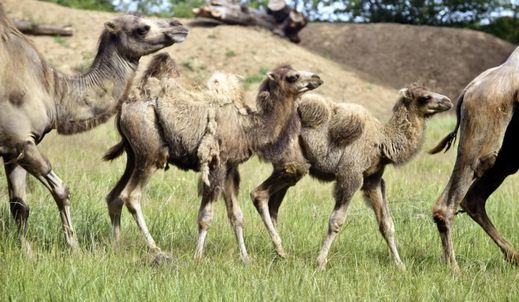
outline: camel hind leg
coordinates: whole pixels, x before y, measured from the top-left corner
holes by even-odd
[[[227,173],[224,185],[223,193],[223,197],[225,202],[229,221],[234,230],[236,238],[240,251],[241,259],[245,264],[248,263],[248,255],[244,241],[243,228],[243,214],[240,208],[239,203],[237,196],[239,191],[240,176],[237,167],[232,167]]]
[[[492,223],[486,212],[485,206],[488,198],[502,183],[506,177],[517,172],[519,168],[519,161],[517,157],[519,149],[516,144],[515,139],[515,135],[519,129],[519,117],[514,117],[507,131],[501,151],[500,151],[494,166],[489,169],[479,178],[473,183],[466,195],[461,205],[464,210],[469,214],[472,219],[478,223],[499,247],[505,256],[506,260],[519,265],[519,255],[508,241],[503,238]]]
[[[120,241],[120,224],[122,208],[124,203],[120,196],[123,190],[127,185],[132,175],[135,168],[134,165],[133,152],[131,149],[127,149],[126,152],[127,156],[127,160],[125,170],[123,174],[114,187],[107,196],[106,198],[109,214],[111,220],[113,233],[113,237],[116,244]]]
[[[495,118],[490,128],[487,122],[488,118],[485,112],[479,112],[477,108],[472,107],[463,109],[462,120],[460,126],[460,141],[456,160],[453,171],[447,185],[442,194],[433,207],[433,217],[439,231],[445,259],[455,271],[460,271],[455,256],[452,238],[452,227],[456,210],[466,194],[474,179],[484,174],[484,172],[494,165],[497,155],[502,145],[506,129],[511,120],[512,114],[503,112]],[[468,110],[472,114],[466,114]]]
[[[362,189],[366,202],[370,205],[374,212],[379,226],[379,230],[386,242],[389,248],[393,258],[397,266],[403,269],[405,266],[401,260],[398,251],[395,239],[395,229],[393,219],[390,212],[385,194],[385,184],[383,179],[379,175],[371,179],[366,179]]]
[[[10,209],[12,215],[16,222],[18,229],[18,237],[23,248],[30,256],[31,252],[31,248],[30,244],[26,239],[27,227],[27,223],[29,215],[29,207],[26,203],[26,189],[27,173],[25,169],[13,162],[14,158],[4,157],[4,165],[8,186]]]
[[[348,207],[355,192],[361,188],[363,180],[362,178],[362,174],[354,171],[345,171],[345,168],[337,179],[335,191],[335,195],[336,203],[334,209],[331,214],[329,220],[327,236],[323,244],[317,259],[319,269],[325,269],[327,262],[327,255],[336,236],[341,229],[345,221]]]
[[[156,254],[161,252],[160,247],[159,249],[149,231],[142,212],[141,203],[142,192],[145,186],[148,182],[156,168],[153,164],[147,164],[145,160],[139,161],[140,164],[135,166],[127,183],[120,195],[120,199],[123,201],[127,208],[134,218],[135,221],[142,233],[146,239],[147,246],[152,254]]]

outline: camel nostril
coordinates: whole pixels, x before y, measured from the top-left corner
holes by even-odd
[[[179,21],[175,20],[173,20],[168,23],[172,26],[180,26],[182,25]]]
[[[319,75],[315,74],[314,73],[311,77],[312,79],[316,79],[320,80],[320,79]]]

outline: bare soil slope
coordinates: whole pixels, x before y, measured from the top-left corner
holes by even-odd
[[[383,116],[390,112],[398,91],[389,87],[373,84],[358,76],[355,71],[302,47],[276,37],[267,31],[233,26],[223,26],[215,28],[192,28],[185,42],[166,49],[182,68],[183,74],[204,81],[215,69],[236,73],[245,77],[250,85],[251,95],[256,90],[266,70],[274,68],[278,64],[289,63],[298,69],[316,71],[323,79],[325,84],[316,91],[339,101],[349,101],[364,104],[378,115]],[[66,72],[76,72],[87,67],[94,57],[97,47],[97,38],[103,28],[103,24],[116,14],[71,9],[49,3],[29,0],[6,0],[5,4],[8,16],[15,16],[39,22],[69,24],[73,26],[75,33],[72,38],[31,37],[37,47],[51,64]],[[142,59],[140,68],[142,71],[148,59]],[[186,23],[190,20],[180,20]]]
[[[337,24],[315,23],[310,25],[301,32],[303,46],[342,64],[344,68],[356,70],[363,79],[377,83],[390,86],[396,89],[411,82],[418,81],[426,84],[432,88],[447,94],[453,98],[477,75],[488,68],[501,64],[514,49],[514,45],[486,33],[465,29],[389,24]]]

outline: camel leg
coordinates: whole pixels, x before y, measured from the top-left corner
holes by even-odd
[[[513,138],[507,137],[494,166],[473,183],[461,205],[464,210],[469,214],[472,219],[478,223],[499,247],[505,256],[506,260],[515,264],[519,264],[519,255],[507,240],[502,237],[492,223],[486,212],[485,206],[488,198],[502,183],[506,177],[517,172],[519,168],[519,162],[516,158],[518,148],[514,146]]]
[[[390,213],[385,193],[385,181],[378,176],[373,179],[366,179],[363,188],[364,198],[374,211],[379,227],[380,232],[384,238],[389,248],[396,265],[401,268],[405,268],[405,266],[401,260],[398,252],[395,237],[395,231],[393,219]]]
[[[227,212],[229,221],[234,230],[236,238],[240,251],[241,259],[245,264],[248,263],[248,256],[246,248],[244,241],[243,228],[243,214],[240,208],[239,203],[237,197],[239,190],[240,176],[238,171],[236,167],[235,167],[228,171],[225,181],[223,195],[226,205]]]
[[[478,116],[479,111],[472,115],[468,115],[462,120],[460,130],[460,142],[458,148],[457,159],[449,182],[442,194],[433,207],[433,217],[439,231],[445,259],[451,266],[456,273],[459,269],[455,256],[452,238],[452,226],[454,221],[455,213],[459,205],[465,196],[475,177],[483,175],[490,167],[494,165],[498,152],[501,148],[506,128],[510,121],[511,116],[505,116],[500,119],[496,119],[492,124],[493,128],[488,129],[488,125],[480,123],[486,120],[485,117]]]
[[[151,254],[158,254],[162,251],[156,244],[149,231],[143,215],[140,202],[141,200],[143,190],[156,168],[152,165],[145,164],[143,160],[138,162],[144,163],[140,167],[136,167],[133,171],[129,179],[127,184],[122,191],[120,197],[133,217],[146,239],[147,246]]]
[[[114,242],[117,244],[120,239],[120,223],[122,208],[124,204],[120,196],[124,188],[126,187],[134,169],[134,164],[132,160],[130,160],[130,155],[128,155],[128,158],[125,170],[123,174],[115,186],[107,196],[106,200],[111,221],[112,225]],[[129,153],[127,150],[127,155]]]
[[[25,169],[13,162],[11,162],[12,158],[5,157],[4,160],[5,171],[7,179],[9,196],[10,207],[11,213],[17,224],[19,240],[24,250],[30,255],[32,252],[30,244],[26,239],[27,227],[27,222],[30,210],[25,201],[26,199],[26,187],[27,173]]]
[[[349,173],[346,171],[340,171],[346,173],[339,176],[336,183],[335,194],[336,203],[329,219],[329,223],[327,236],[323,244],[317,259],[319,269],[325,269],[327,262],[327,257],[330,248],[336,236],[341,229],[345,221],[347,209],[355,192],[362,186],[362,174],[353,172]]]
[[[286,257],[286,254],[282,245],[282,241],[276,228],[278,211],[284,197],[289,187],[294,185],[306,174],[306,169],[285,169],[281,170],[275,169],[269,178],[251,192],[251,198],[269,233],[276,252],[281,257]]]
[[[196,248],[194,258],[198,260],[202,259],[203,255],[204,248],[208,230],[213,219],[213,204],[218,198],[220,194],[222,186],[225,181],[225,168],[217,168],[211,172],[210,177],[211,187],[204,186],[202,190],[202,198],[198,216],[198,226],[199,234]]]
[[[20,154],[18,157],[17,162],[26,170],[35,177],[50,191],[54,198],[59,210],[66,241],[72,249],[76,249],[78,246],[73,230],[70,210],[70,195],[69,190],[58,176],[58,175],[53,172],[50,164],[46,158],[41,154],[34,142],[27,142],[20,147]]]

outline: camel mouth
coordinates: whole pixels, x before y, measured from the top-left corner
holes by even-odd
[[[186,28],[182,28],[174,31],[165,33],[166,37],[172,42],[175,43],[179,43],[183,42],[186,38],[189,32],[190,31]]]
[[[323,84],[323,81],[319,79],[317,80],[309,82],[305,87],[302,88],[307,89],[304,91],[313,90],[317,88]]]

